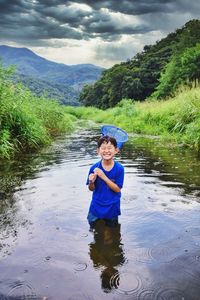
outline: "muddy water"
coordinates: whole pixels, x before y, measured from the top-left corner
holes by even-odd
[[[166,149],[159,140],[135,138],[133,143],[126,144],[117,159],[125,166],[125,180],[122,199],[122,213],[119,226],[110,232],[101,221],[94,232],[89,232],[86,217],[91,195],[85,185],[88,169],[98,158],[95,151],[98,132],[91,130],[75,133],[70,137],[60,139],[52,146],[36,155],[27,154],[13,162],[0,162],[0,299],[15,299],[90,300],[111,299],[115,300],[128,299],[153,300],[178,299],[199,300],[200,289],[200,160],[188,150]]]

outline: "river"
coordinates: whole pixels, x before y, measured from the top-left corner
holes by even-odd
[[[30,153],[9,162],[0,161],[0,300],[24,299],[79,300],[121,300],[125,299],[154,300],[176,299],[185,300],[200,300],[200,286],[200,160],[192,151],[179,148],[166,148],[159,139],[140,138],[135,137],[132,143],[128,142],[116,159],[125,166],[125,180],[122,192],[121,207],[122,214],[119,219],[119,226],[106,236],[107,229],[101,221],[95,232],[90,232],[86,218],[91,196],[85,184],[89,167],[99,159],[96,153],[96,142],[99,136],[99,130],[90,129],[86,130],[82,129],[69,136],[60,138],[52,145],[35,154]]]

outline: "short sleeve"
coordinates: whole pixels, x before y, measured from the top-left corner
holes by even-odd
[[[117,177],[115,181],[115,182],[121,190],[122,186],[123,188],[124,178],[124,167],[121,165],[120,164],[118,169],[117,176]]]

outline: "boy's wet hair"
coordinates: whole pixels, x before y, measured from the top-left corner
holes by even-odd
[[[98,148],[100,148],[103,143],[109,144],[108,143],[110,142],[116,149],[117,147],[117,142],[115,138],[113,137],[108,136],[104,136],[100,138],[99,139],[97,145]]]

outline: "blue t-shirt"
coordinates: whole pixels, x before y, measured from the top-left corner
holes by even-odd
[[[93,191],[91,205],[90,203],[89,213],[91,213],[98,218],[103,219],[111,219],[116,217],[121,214],[120,208],[120,204],[121,192],[115,192],[110,189],[103,179],[97,176],[95,183],[95,190]],[[96,163],[90,168],[88,176],[93,172],[95,168],[100,168],[110,180],[117,184],[119,188],[122,188],[124,179],[124,168],[119,162],[115,161],[113,168],[109,171],[105,170],[102,165],[101,161]],[[87,177],[87,184],[89,184],[89,180]]]

